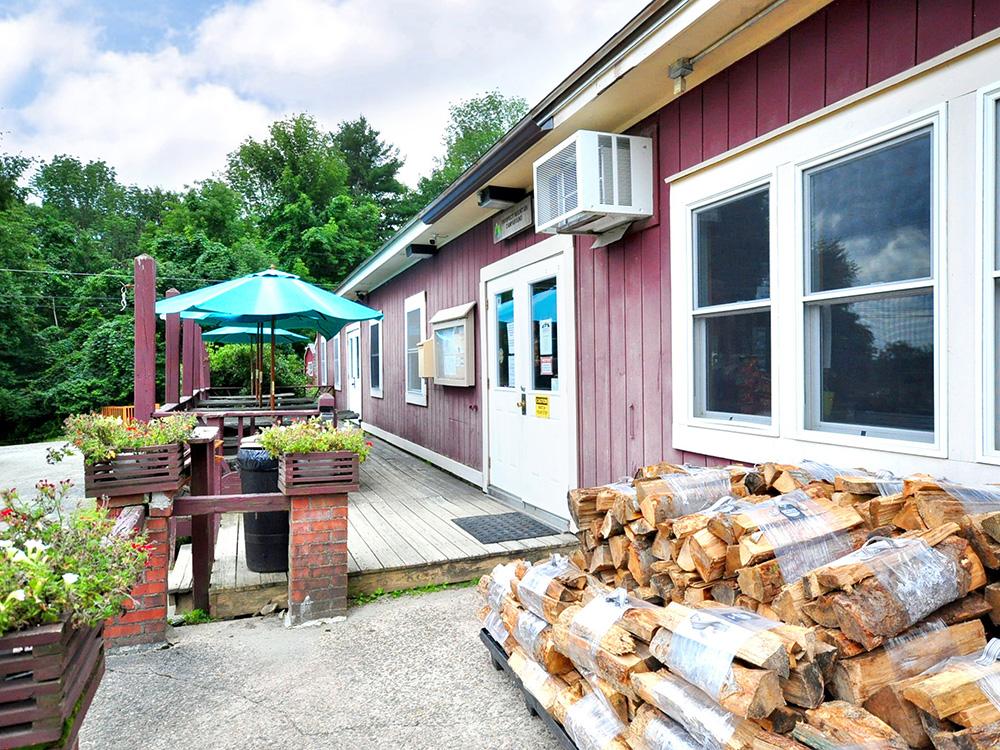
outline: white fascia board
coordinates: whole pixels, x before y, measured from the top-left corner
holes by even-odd
[[[406,247],[416,241],[430,226],[416,218],[406,225],[379,250],[374,255],[352,271],[346,279],[338,286],[336,293],[342,296],[350,294],[357,290],[369,291],[388,280],[383,278],[373,287],[364,283],[373,277],[377,277],[377,272],[393,258],[405,256]]]

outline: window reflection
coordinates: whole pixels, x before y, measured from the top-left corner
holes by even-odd
[[[770,311],[718,316],[705,318],[706,410],[713,412],[769,417],[771,413],[771,366]]]
[[[806,173],[807,246],[810,251],[810,288],[813,292],[929,277],[931,273],[932,214],[931,207],[932,150],[930,129],[925,129],[830,165]]]
[[[703,307],[734,302],[767,299],[769,295],[769,262],[770,246],[769,223],[769,187],[764,188],[699,210],[695,213],[695,229],[698,284],[697,307]]]
[[[821,382],[820,405],[821,419],[825,422],[920,431],[930,433],[934,431],[934,342],[933,294],[929,290],[903,296],[871,298],[853,302],[821,303],[810,306],[812,315],[818,316]]]
[[[515,359],[515,333],[513,292],[509,290],[497,294],[495,301],[497,332],[497,365],[496,382],[498,387],[514,387],[516,382]]]

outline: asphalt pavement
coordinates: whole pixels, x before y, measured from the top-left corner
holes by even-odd
[[[529,716],[520,693],[505,674],[494,670],[478,637],[479,624],[474,615],[481,601],[474,589],[466,588],[379,601],[350,610],[346,621],[289,629],[275,616],[187,626],[170,630],[171,648],[113,652],[107,659],[107,672],[83,727],[82,750],[175,750],[181,748],[300,750],[347,748],[354,750],[559,750],[540,720]]]

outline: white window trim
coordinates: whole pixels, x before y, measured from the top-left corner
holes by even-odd
[[[334,355],[333,358],[333,386],[336,391],[342,390],[341,373],[342,366],[341,359],[341,337],[339,333],[332,338]]]
[[[409,380],[409,349],[407,343],[407,322],[408,314],[414,310],[420,310],[420,324],[421,340],[425,340],[427,328],[426,301],[426,292],[422,291],[405,299],[404,304],[403,329],[404,383],[405,402],[409,404],[427,407],[427,384],[425,379],[420,378],[421,387],[419,391],[410,390],[408,386]]]
[[[772,343],[781,354],[773,359],[772,435],[748,424],[715,424],[692,419],[690,363],[693,355],[689,325],[690,283],[674,284],[672,299],[672,346],[673,370],[673,448],[749,461],[796,461],[810,456],[847,465],[868,465],[905,472],[920,470],[970,481],[986,481],[986,467],[976,464],[992,434],[984,423],[982,406],[970,407],[974,392],[983,390],[987,363],[980,360],[977,328],[985,329],[987,305],[982,303],[973,327],[966,322],[973,316],[973,299],[984,295],[983,263],[970,251],[980,228],[975,207],[982,192],[972,193],[971,185],[984,160],[975,153],[976,93],[985,82],[996,80],[1000,46],[993,43],[953,61],[949,66],[937,67],[842,108],[710,166],[702,166],[666,180],[671,184],[671,278],[691,280],[688,205],[771,175],[774,182],[773,200],[776,204],[780,262],[771,266]],[[933,261],[935,328],[935,441],[931,443],[805,429],[804,267],[801,171],[810,165],[923,126],[935,119],[935,254]],[[845,134],[858,134],[845,145]],[[783,248],[797,248],[791,256]]]
[[[382,320],[369,322],[368,340],[369,356],[369,392],[371,397],[376,398],[383,398],[383,390],[384,386],[383,377],[383,337]],[[371,374],[376,371],[372,369],[371,358],[372,354],[371,347],[371,336],[373,328],[378,328],[379,333],[378,340],[378,367],[377,371],[379,387],[375,388],[371,382]]]
[[[327,369],[328,358],[327,353],[327,341],[324,337],[319,340],[322,342],[317,348],[316,354],[319,378],[318,380],[320,387],[329,386],[329,375]]]
[[[1000,82],[995,82],[977,91],[977,196],[976,247],[978,262],[976,271],[981,280],[977,285],[976,304],[977,338],[982,342],[981,361],[976,369],[978,381],[976,407],[979,418],[977,428],[977,460],[1000,466],[1000,447],[996,445],[997,411],[998,399],[996,358],[998,353],[996,316],[999,312],[996,300],[995,285],[1000,276],[996,263],[1000,255],[1000,247],[996,241],[997,217],[997,163],[998,107],[1000,103]]]
[[[771,416],[767,417],[711,411],[704,407],[706,386],[700,374],[704,354],[701,336],[696,336],[694,332],[698,320],[724,313],[758,310],[771,312],[774,286],[774,269],[777,262],[776,247],[776,205],[773,177],[768,174],[698,200],[686,206],[686,238],[684,247],[689,259],[691,273],[683,278],[688,279],[688,333],[690,337],[690,367],[691,387],[687,410],[689,422],[710,427],[715,426],[762,434],[777,435],[775,378],[776,345],[772,334],[771,347]],[[698,281],[695,234],[695,213],[701,209],[765,187],[769,190],[769,298],[762,300],[752,300],[708,306],[699,308],[695,306]]]
[[[884,445],[896,444],[899,450],[918,453],[921,445],[931,448],[931,454],[941,453],[946,422],[945,406],[947,390],[943,386],[946,339],[943,334],[946,307],[943,303],[945,273],[944,258],[947,239],[944,229],[945,218],[943,207],[946,188],[946,168],[943,144],[947,143],[947,109],[943,105],[857,141],[794,165],[795,217],[795,262],[799,281],[795,313],[796,329],[795,342],[803,372],[796,380],[798,415],[796,422],[798,438],[820,442],[834,442],[862,447],[873,441],[883,441]],[[805,245],[805,172],[878,147],[929,127],[931,131],[932,246],[931,277],[811,293],[807,292],[808,249]],[[924,432],[820,422],[817,415],[807,413],[819,404],[819,379],[809,371],[813,363],[807,343],[808,334],[805,328],[806,303],[835,300],[856,301],[893,292],[928,289],[932,292],[934,323],[934,431],[929,441]],[[863,436],[856,434],[861,429],[875,434]],[[837,440],[828,440],[832,434]]]

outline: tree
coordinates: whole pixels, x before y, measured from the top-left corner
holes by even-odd
[[[334,142],[343,155],[348,171],[348,188],[355,197],[368,197],[381,204],[406,191],[406,187],[398,180],[398,173],[403,165],[398,148],[382,140],[378,131],[371,126],[363,115],[354,120],[341,122],[334,136]]]
[[[445,149],[444,155],[435,159],[435,167],[430,176],[421,178],[417,188],[423,205],[429,203],[471,166],[517,122],[526,114],[528,108],[525,100],[520,97],[507,97],[495,90],[449,106],[450,121],[446,127],[442,142]]]
[[[64,218],[72,221],[81,228],[92,228],[99,224],[102,219],[122,213],[126,202],[126,191],[117,181],[115,170],[102,161],[83,163],[78,158],[60,155],[41,165],[31,182],[33,188],[42,200],[43,204],[51,206]]]
[[[326,206],[330,200],[346,190],[348,177],[348,168],[332,134],[321,130],[313,118],[303,113],[285,120],[279,120],[270,125],[268,138],[261,142],[249,137],[227,159],[226,180],[242,197],[248,210],[266,218],[279,211],[284,204],[293,203],[303,194],[316,206]]]
[[[31,162],[28,158],[17,155],[0,154],[0,211],[8,209],[24,202],[28,191],[21,183],[24,174]]]

